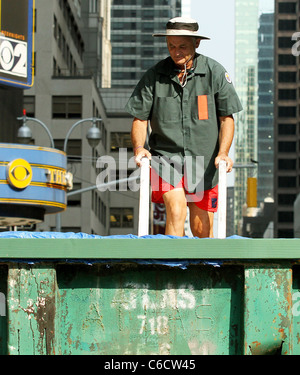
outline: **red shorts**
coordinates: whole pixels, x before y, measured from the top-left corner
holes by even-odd
[[[218,206],[218,184],[213,188],[200,193],[195,194],[189,193],[185,190],[187,201],[195,203],[197,207],[203,210],[210,212],[217,212]],[[151,179],[152,196],[151,199],[153,203],[164,203],[163,196],[166,192],[174,189],[174,186],[170,185],[159,176],[157,174],[152,168],[150,173]],[[176,187],[177,188],[184,188],[184,176]]]

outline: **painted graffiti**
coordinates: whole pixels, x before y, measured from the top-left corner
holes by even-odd
[[[111,303],[111,308],[121,308],[127,311],[143,310],[145,314],[138,314],[137,319],[139,322],[139,334],[142,334],[147,331],[152,335],[156,334],[161,335],[167,334],[169,330],[168,324],[169,320],[169,316],[163,315],[147,316],[146,311],[152,311],[159,312],[168,309],[176,310],[180,309],[185,310],[192,310],[196,308],[196,299],[194,295],[194,288],[191,284],[185,285],[180,285],[178,288],[171,284],[167,284],[166,289],[159,294],[159,298],[155,293],[155,299],[148,284],[126,283],[123,288],[117,291]]]
[[[115,296],[111,303],[111,307],[115,307],[116,305],[120,305],[125,310],[131,311],[140,308],[147,310],[152,309],[164,309],[168,308],[175,309],[181,308],[182,309],[194,309],[196,304],[196,299],[193,293],[194,289],[192,285],[182,285],[178,288],[170,284],[168,284],[166,289],[160,294],[159,300],[154,300],[150,298],[149,293],[150,289],[148,284],[143,285],[132,283],[126,283],[123,288],[116,292]]]

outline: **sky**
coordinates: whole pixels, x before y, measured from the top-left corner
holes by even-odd
[[[224,66],[232,77],[234,76],[234,0],[213,0],[209,1],[205,0],[191,0],[191,16],[198,21],[200,35],[208,36],[211,40],[202,41],[198,50],[199,53],[206,55],[216,60]]]
[[[234,82],[234,53],[235,31],[234,27],[235,21],[235,2],[240,0],[213,0],[209,1],[205,0],[191,0],[191,16],[199,22],[199,30],[202,35],[212,38],[208,41],[202,41],[198,50],[199,53],[203,54],[215,59],[225,67]],[[260,5],[260,11],[266,11],[268,12],[273,10],[274,0],[257,0]]]

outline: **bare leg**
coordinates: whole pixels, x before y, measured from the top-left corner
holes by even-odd
[[[185,235],[184,230],[184,225],[186,217],[187,211],[187,206],[184,189],[182,188],[176,188],[164,194],[163,197],[166,208],[166,224],[165,233],[166,235],[183,236]]]
[[[205,211],[197,207],[195,203],[189,203],[190,217],[190,222],[191,230],[193,234],[195,237],[204,238],[210,237],[211,239],[213,236],[213,227],[214,213],[212,212]]]

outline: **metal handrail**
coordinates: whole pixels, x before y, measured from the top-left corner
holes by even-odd
[[[217,238],[226,238],[226,228],[227,206],[227,173],[226,169],[227,169],[226,161],[222,160],[219,163],[218,171],[219,175],[218,192],[218,223]]]
[[[140,188],[139,211],[138,235],[139,236],[149,235],[149,215],[150,207],[149,209],[150,189],[150,162],[148,158],[144,157],[141,161],[140,184]]]

